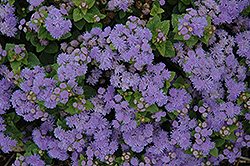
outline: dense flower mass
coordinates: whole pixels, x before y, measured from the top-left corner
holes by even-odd
[[[163,166],[167,165],[188,166],[220,165],[222,160],[233,163],[245,154],[241,150],[250,147],[250,87],[249,83],[250,75],[250,14],[250,2],[246,0],[200,0],[195,2],[159,0],[145,1],[122,0],[96,1],[87,0],[81,1],[76,0],[52,1],[37,0],[15,1],[3,0],[0,4],[0,147],[4,154],[14,151],[15,159],[12,166],[22,166],[31,165],[38,166],[66,164],[76,166],[104,165],[129,166]],[[16,151],[21,148],[21,152]]]
[[[14,37],[16,34],[17,30],[16,26],[18,21],[16,16],[15,15],[15,7],[8,4],[4,5],[0,4],[0,31],[3,35],[7,35],[9,37]]]
[[[46,17],[45,21],[45,25],[44,25],[46,28],[50,33],[52,37],[57,39],[61,37],[69,32],[72,26],[72,24],[70,20],[64,18],[63,15],[64,14],[65,14],[63,10],[59,10],[55,8],[52,8],[48,13],[48,17]]]

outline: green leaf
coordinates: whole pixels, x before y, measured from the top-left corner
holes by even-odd
[[[150,15],[155,16],[159,13],[157,13],[158,9],[158,8],[154,3],[153,6],[151,10]]]
[[[183,85],[184,84],[184,80],[182,76],[179,76],[175,81],[175,83],[178,83]]]
[[[184,3],[180,2],[178,4],[178,10],[181,12],[185,12],[186,10],[186,5],[185,7]]]
[[[75,8],[73,11],[73,20],[76,22],[80,20],[84,17],[84,15],[80,9],[79,8]]]
[[[156,28],[156,26],[159,22],[160,24],[160,20],[161,21],[159,16],[156,16],[154,17],[148,21],[147,25],[146,26],[149,30],[154,31]]]
[[[76,27],[77,29],[82,30],[84,26],[86,23],[87,22],[83,19],[79,20],[81,21],[73,22],[73,23]]]
[[[235,125],[231,125],[230,128],[230,132],[234,132],[233,131],[239,128],[239,126]]]
[[[217,147],[218,147],[222,146],[225,142],[225,140],[223,139],[217,139],[215,140],[216,146]]]
[[[96,90],[90,86],[86,86],[85,84],[84,89],[85,98],[86,100],[90,98],[91,98],[91,97],[96,95]]]
[[[176,119],[176,115],[175,115],[171,112],[167,112],[168,116],[172,119],[170,120],[175,120]]]
[[[86,2],[88,5],[89,6],[88,9],[92,8],[95,3],[95,0],[86,0]]]
[[[64,35],[59,39],[57,40],[61,40],[66,39],[72,36],[71,32],[68,32],[68,33]]]
[[[20,66],[21,68],[21,61],[14,61],[10,63],[12,69],[15,70],[17,70]]]
[[[188,149],[189,150],[185,150],[184,153],[187,154],[192,155],[192,152]]]
[[[73,4],[77,6],[81,5],[82,0],[72,0],[72,2],[75,3]]]
[[[39,44],[37,45],[36,46],[36,51],[39,52],[43,51],[44,50],[46,46],[42,46]]]
[[[71,105],[72,106],[70,106],[64,111],[71,114],[72,115],[76,114],[78,111],[78,110]]]
[[[179,20],[184,16],[182,15],[176,14],[172,14],[172,18],[171,21],[173,28],[175,28],[179,26]]]
[[[189,5],[190,4],[190,0],[181,0],[185,5]]]
[[[162,42],[161,44],[157,43],[155,43],[156,47],[162,56],[164,56],[166,51],[166,42]]]
[[[28,63],[27,67],[30,68],[34,67],[35,66],[40,65],[40,62],[36,55],[30,52],[28,58]]]
[[[207,23],[209,27],[211,24],[211,17],[209,16],[210,17],[206,17]]]
[[[45,27],[41,26],[39,30],[38,37],[39,39],[43,39],[47,38],[50,34],[46,29]]]
[[[178,3],[178,1],[176,0],[167,0],[170,5],[174,5]]]
[[[237,100],[237,104],[240,105],[243,103],[243,99],[242,101],[240,98]]]
[[[159,108],[154,104],[152,105],[150,105],[146,110],[146,111],[151,112],[159,112]]]
[[[94,6],[89,10],[88,11],[85,16],[84,14],[83,17],[88,23],[94,23],[95,21],[94,15],[98,15],[100,18],[101,19],[105,18],[106,15],[100,13],[100,12],[97,7]]]
[[[29,41],[33,35],[34,35],[32,31],[28,31],[26,34],[26,40],[28,40]]]
[[[102,25],[103,27],[102,23],[98,22],[95,22],[92,26],[92,28],[96,27],[100,27],[102,30]]]
[[[56,123],[57,126],[62,126],[62,122],[59,118]]]
[[[216,146],[214,149],[210,150],[210,152],[209,153],[214,156],[217,157],[218,157],[218,150]]]
[[[93,104],[88,100],[86,100],[86,104],[83,105],[86,107],[86,110],[89,110],[94,108]]]
[[[236,141],[236,138],[234,132],[233,132],[228,136],[223,137],[223,139],[227,140]]]
[[[165,20],[161,22],[156,25],[156,29],[160,29],[166,36],[168,34],[170,26],[170,21],[169,20]]]
[[[174,40],[184,40],[182,35],[178,35],[177,32],[174,37]]]
[[[57,52],[58,50],[58,46],[56,42],[51,42],[46,46],[45,51],[45,52],[49,53],[53,53],[52,54]]]
[[[120,10],[119,15],[120,20],[121,19],[125,17],[126,16],[126,12],[125,12],[122,10]]]
[[[12,5],[15,3],[15,0],[9,0],[9,4]]]
[[[189,40],[186,41],[187,46],[190,47],[194,46],[198,41],[198,37],[194,37],[192,35]]]
[[[157,13],[157,14],[161,14],[161,13],[165,12],[164,9],[160,8],[158,8]]]
[[[166,49],[164,57],[174,57],[175,55],[175,50],[173,45],[171,41],[169,40],[167,40],[165,46],[166,44]]]

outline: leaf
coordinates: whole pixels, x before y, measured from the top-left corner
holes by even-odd
[[[157,13],[157,14],[161,14],[161,13],[165,12],[164,9],[160,8],[158,8]]]
[[[95,3],[95,0],[86,0],[86,2],[88,5],[89,6],[88,9],[92,8]]]
[[[225,140],[223,139],[217,139],[215,140],[216,146],[217,147],[218,147],[222,146],[225,142]]]
[[[189,5],[190,4],[190,0],[181,0],[185,5]]]
[[[161,21],[159,16],[156,16],[154,17],[148,21],[147,25],[146,26],[149,30],[154,31],[156,28],[156,26],[159,22],[160,24],[160,20]]]
[[[89,110],[94,108],[93,104],[88,100],[86,100],[86,104],[83,105],[86,107],[86,110]]]
[[[14,70],[18,70],[19,67],[21,67],[21,61],[14,61],[10,63],[12,69]]]
[[[73,11],[73,20],[76,22],[80,20],[84,17],[84,15],[80,9],[79,8],[75,8]]]
[[[170,26],[170,21],[169,20],[165,20],[161,22],[156,25],[156,29],[160,29],[166,36],[168,34]]]
[[[176,115],[175,115],[171,112],[167,112],[168,116],[172,119],[170,120],[175,120],[176,119]]]
[[[231,125],[230,128],[230,132],[234,132],[233,131],[239,128],[239,126],[235,125]]]
[[[51,42],[46,46],[45,51],[45,52],[49,53],[53,53],[52,54],[57,52],[58,50],[58,46],[56,42]]]
[[[242,100],[239,98],[238,97],[237,104],[240,105],[243,103],[243,100]]]
[[[71,114],[72,115],[76,114],[78,111],[78,110],[71,105],[72,106],[70,106],[64,111]]]
[[[179,76],[175,81],[175,83],[178,83],[183,85],[184,84],[184,80],[182,76]]]
[[[223,137],[223,139],[227,140],[236,141],[236,138],[234,132],[233,132],[228,136]]]
[[[30,68],[34,67],[35,66],[40,65],[40,62],[36,55],[30,52],[28,58],[28,63],[27,67]]]
[[[151,112],[159,112],[159,108],[154,104],[152,105],[150,105],[146,110],[146,111]]]
[[[157,49],[160,53],[163,57],[164,56],[166,51],[166,42],[162,42],[161,44],[157,43],[155,43]]]
[[[28,40],[29,41],[33,35],[34,35],[32,31],[28,31],[26,34],[26,40]]]
[[[176,0],[167,0],[170,5],[174,5],[178,3],[178,1]]]
[[[192,155],[192,152],[189,150],[185,150],[184,153],[187,154]]]
[[[86,86],[85,84],[84,89],[85,98],[86,100],[96,95],[96,90],[90,86]]]
[[[198,41],[198,37],[194,37],[192,35],[189,40],[186,41],[187,46],[190,47],[194,46]]]
[[[175,50],[173,45],[171,41],[169,40],[167,40],[165,46],[166,44],[166,49],[164,57],[174,57],[175,55]]]
[[[94,15],[98,15],[100,18],[101,19],[102,19],[106,16],[102,14],[101,14],[97,7],[94,6],[89,10],[88,11],[85,16],[84,14],[83,17],[88,23],[94,23],[95,21]]]
[[[81,5],[82,0],[72,0],[72,2],[75,3],[73,4],[77,6]]]
[[[15,3],[15,0],[9,0],[9,4],[12,5]]]
[[[95,22],[92,26],[92,28],[96,27],[100,27],[102,30],[102,25],[103,27],[102,23],[98,22]]]
[[[50,34],[46,29],[45,27],[41,26],[39,30],[38,37],[39,39],[43,39],[47,38]]]
[[[37,45],[36,47],[36,51],[39,52],[43,51],[44,50],[46,46]]]
[[[218,157],[218,150],[216,146],[214,149],[210,150],[210,152],[209,153],[214,156],[217,157]]]
[[[186,10],[186,6],[181,2],[179,2],[178,5],[178,10],[181,12],[185,12]]]
[[[175,28],[179,26],[179,20],[184,16],[182,15],[176,14],[172,14],[172,18],[171,21],[173,28]]]
[[[119,15],[120,20],[121,19],[125,17],[126,16],[126,12],[125,12],[122,10],[120,10]]]
[[[7,52],[11,49],[9,48],[14,48],[15,46],[15,44],[7,43],[5,47],[5,49]]]
[[[141,98],[142,94],[140,93],[136,90],[135,90],[134,94],[134,98],[138,100]]]
[[[151,10],[150,15],[155,16],[159,13],[157,13],[158,9],[158,8],[154,3],[153,6]]]
[[[66,39],[72,36],[71,32],[69,32],[64,35],[59,39],[57,40],[61,40]]]
[[[78,30],[82,30],[84,26],[86,23],[87,22],[83,19],[79,20],[81,21],[73,22],[73,23],[76,27]]]

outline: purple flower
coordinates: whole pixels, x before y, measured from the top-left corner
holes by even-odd
[[[50,10],[48,14],[48,17],[46,17],[45,22],[45,27],[50,33],[52,37],[57,39],[61,38],[61,37],[69,32],[72,26],[72,25],[71,21],[62,17],[62,15],[61,11],[55,8],[54,8]]]
[[[190,39],[190,35],[186,34],[187,35],[184,35],[183,39],[185,40],[189,40]]]

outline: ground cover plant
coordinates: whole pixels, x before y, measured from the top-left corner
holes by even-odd
[[[242,150],[250,147],[250,85],[250,0],[244,0],[96,0],[1,0],[0,9],[0,146],[2,153],[8,154],[14,151],[15,157],[10,164],[17,166],[31,165],[35,166],[67,164],[75,166],[82,165],[146,166],[153,165],[160,166],[219,165],[224,159],[233,164],[242,154]]]

